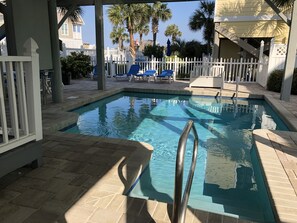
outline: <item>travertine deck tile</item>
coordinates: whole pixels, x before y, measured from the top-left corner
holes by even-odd
[[[297,222],[297,183],[294,171],[297,170],[297,157],[296,159],[297,144],[292,139],[297,133],[265,130],[254,130],[254,136],[257,149],[266,180],[266,184],[268,185],[268,190],[272,200],[273,206],[277,215],[278,222]],[[265,149],[271,153],[263,152],[264,146],[260,143],[268,139],[267,145],[271,144],[270,149]],[[271,166],[271,162],[275,162],[275,167]]]

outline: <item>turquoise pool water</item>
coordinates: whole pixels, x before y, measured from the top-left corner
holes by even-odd
[[[252,130],[262,128],[282,130],[288,129],[264,100],[243,100],[233,101],[229,99],[222,99],[221,103],[213,97],[184,96],[156,94],[122,93],[107,98],[75,110],[80,115],[77,125],[67,128],[66,132],[115,138],[120,138],[146,142],[151,144],[154,148],[153,156],[148,166],[129,193],[133,197],[139,197],[167,202],[172,202],[174,186],[174,176],[176,152],[179,137],[188,119],[193,119],[199,136],[199,148],[197,164],[192,187],[189,205],[195,208],[262,222],[274,222],[273,215],[261,175],[261,171],[258,165],[257,156],[252,145]],[[192,137],[190,137],[187,144],[185,174],[188,170],[192,153]]]

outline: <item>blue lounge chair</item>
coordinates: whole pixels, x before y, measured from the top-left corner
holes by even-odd
[[[173,79],[173,70],[163,70],[160,75],[155,76],[155,81],[160,80],[168,80],[170,84]]]
[[[140,69],[140,66],[136,64],[133,65],[132,64],[129,70],[126,74],[117,74],[114,76],[116,79],[117,80],[127,80],[131,81],[132,77],[138,73]]]
[[[147,70],[143,73],[139,73],[135,75],[133,75],[133,80],[144,80],[149,82],[152,78],[154,78],[156,74],[156,70]]]

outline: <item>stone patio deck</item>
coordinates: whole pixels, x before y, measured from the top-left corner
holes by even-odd
[[[22,168],[0,179],[0,222],[25,222],[29,223],[40,222],[84,223],[113,222],[125,222],[129,223],[148,222],[170,222],[172,205],[154,201],[129,198],[123,195],[146,165],[150,158],[152,149],[150,145],[143,143],[124,140],[85,136],[80,136],[57,132],[57,130],[76,122],[77,115],[65,111],[121,91],[123,88],[136,91],[161,92],[196,94],[205,95],[216,95],[218,89],[187,89],[188,83],[180,81],[171,84],[165,83],[145,83],[117,82],[107,78],[107,91],[96,91],[97,82],[88,80],[72,81],[73,85],[65,86],[64,93],[64,103],[56,104],[49,103],[43,107],[43,116],[44,138],[43,142],[44,160],[44,166],[33,170],[27,167]],[[262,130],[255,130],[254,135],[269,191],[279,222],[297,222],[297,159],[296,133]],[[297,97],[292,95],[291,102],[284,102],[279,100],[279,94],[265,91],[260,85],[252,84],[248,85],[241,85],[239,89],[239,97],[261,97],[265,95],[267,101],[272,104],[293,130],[297,130]],[[246,221],[188,208],[186,222],[201,222],[205,223],[228,222],[248,223]],[[222,96],[233,96],[235,86],[231,84],[226,84]]]

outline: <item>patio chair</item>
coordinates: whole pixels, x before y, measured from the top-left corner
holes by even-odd
[[[133,75],[133,79],[134,81],[137,80],[141,80],[149,82],[149,81],[153,79],[153,81],[156,74],[156,70],[147,70],[143,73],[139,73],[135,75]]]
[[[168,81],[170,84],[173,79],[173,70],[163,70],[160,75],[155,76],[155,81],[160,80],[158,81],[164,80],[168,80]]]
[[[127,80],[132,81],[130,80],[134,77],[132,76],[138,74],[139,70],[140,70],[140,66],[136,64],[134,64],[132,65],[131,66],[129,70],[126,74],[117,74],[114,76],[116,80]]]

